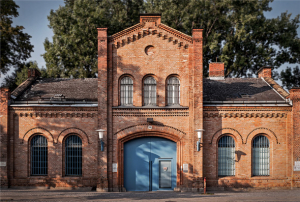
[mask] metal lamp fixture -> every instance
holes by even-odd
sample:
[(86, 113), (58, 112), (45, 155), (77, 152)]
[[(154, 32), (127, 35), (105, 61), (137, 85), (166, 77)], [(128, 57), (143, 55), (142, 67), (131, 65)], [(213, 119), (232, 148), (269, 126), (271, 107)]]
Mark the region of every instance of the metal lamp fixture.
[(206, 131), (203, 129), (198, 129), (194, 131), (198, 132), (197, 133), (198, 138), (197, 145), (197, 151), (200, 151), (200, 145), (203, 131)]
[(98, 130), (96, 130), (99, 134), (100, 143), (101, 151), (104, 151), (104, 142), (102, 141), (103, 139), (103, 135), (105, 131), (106, 130), (100, 129)]

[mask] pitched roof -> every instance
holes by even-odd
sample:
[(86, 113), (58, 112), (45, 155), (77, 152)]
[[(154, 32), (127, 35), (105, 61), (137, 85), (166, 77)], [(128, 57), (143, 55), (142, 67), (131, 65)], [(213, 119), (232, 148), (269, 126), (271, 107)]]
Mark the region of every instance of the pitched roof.
[(97, 101), (97, 78), (73, 79), (51, 78), (45, 78), (43, 79), (38, 79), (26, 90), (15, 100), (20, 101), (46, 101), (56, 99), (59, 97), (62, 99), (74, 101), (80, 101), (84, 100), (89, 101)]
[[(23, 86), (21, 85), (15, 90), (20, 94), (15, 101), (50, 101), (59, 98), (68, 101), (97, 101), (97, 78), (75, 79), (47, 78), (42, 79), (38, 79), (34, 82), (22, 92)], [(204, 102), (215, 101), (284, 101), (285, 96), (281, 96), (262, 79), (258, 78), (227, 78), (223, 80), (216, 80), (204, 79), (203, 84), (204, 91), (203, 100)], [(283, 95), (289, 94), (280, 87)], [(274, 85), (278, 85), (273, 79)]]
[(227, 78), (223, 80), (216, 80), (204, 79), (203, 85), (204, 93), (203, 101), (262, 101), (283, 101), (284, 99), (277, 93), (263, 80), (259, 78)]

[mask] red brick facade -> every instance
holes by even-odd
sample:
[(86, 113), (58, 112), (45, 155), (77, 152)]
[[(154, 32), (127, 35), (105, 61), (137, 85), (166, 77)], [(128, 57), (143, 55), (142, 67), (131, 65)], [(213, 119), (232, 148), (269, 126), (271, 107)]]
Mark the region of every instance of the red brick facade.
[[(97, 187), (97, 191), (124, 191), (124, 172), (123, 167), (124, 161), (123, 150), (125, 142), (138, 137), (151, 136), (167, 138), (177, 143), (177, 190), (198, 190), (203, 187), (203, 177), (207, 177), (207, 185), (211, 187), (259, 187), (263, 188), (280, 187), (300, 187), (300, 171), (293, 171), (294, 161), (300, 161), (300, 89), (291, 89), (290, 98), (294, 104), (277, 105), (217, 104), (205, 105), (203, 101), (203, 76), (202, 29), (194, 29), (192, 38), (161, 23), (160, 15), (144, 16), (140, 17), (140, 23), (109, 37), (106, 28), (98, 28), (98, 88), (89, 90), (97, 91), (98, 107), (84, 106), (43, 106), (9, 105), (9, 94), (7, 90), (1, 88), (1, 162), (6, 162), (6, 166), (1, 166), (1, 186), (36, 186), (59, 187)], [(72, 177), (66, 176), (64, 172), (64, 140), (71, 134), (77, 134), (82, 140), (82, 176)], [(40, 134), (46, 137), (48, 141), (48, 176), (30, 176), (30, 140), (35, 134)], [(252, 176), (252, 141), (259, 134), (265, 135), (270, 140), (270, 176)], [(225, 177), (218, 177), (218, 140), (225, 134), (233, 137), (236, 145), (235, 150), (235, 176)], [(143, 106), (143, 80), (151, 75), (156, 81), (156, 107), (149, 108)], [(167, 103), (167, 81), (172, 75), (180, 79), (180, 107), (170, 107)], [(129, 107), (120, 106), (120, 81), (125, 75), (133, 79), (133, 105)], [(224, 63), (212, 63), (210, 67), (210, 76), (224, 76)], [(100, 151), (100, 144), (96, 129), (104, 129), (104, 152)], [(197, 140), (196, 129), (204, 129), (200, 150), (197, 152)], [(188, 172), (184, 173), (182, 169), (182, 164), (188, 164)], [(112, 163), (118, 164), (117, 172), (113, 172)], [(263, 70), (262, 78), (272, 74)], [(154, 118), (152, 123), (147, 122), (147, 118)]]

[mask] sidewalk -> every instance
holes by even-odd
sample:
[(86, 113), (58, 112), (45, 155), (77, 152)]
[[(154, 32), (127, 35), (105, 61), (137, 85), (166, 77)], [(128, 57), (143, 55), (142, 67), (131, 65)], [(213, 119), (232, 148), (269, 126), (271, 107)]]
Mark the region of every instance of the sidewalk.
[(148, 192), (111, 192), (101, 193), (93, 191), (52, 190), (31, 189), (5, 189), (1, 190), (0, 197), (1, 201), (111, 201), (158, 201), (169, 202), (200, 201), (220, 202), (227, 201), (300, 201), (300, 189), (286, 190), (259, 190), (239, 192), (220, 191), (205, 195), (199, 193), (166, 191)]

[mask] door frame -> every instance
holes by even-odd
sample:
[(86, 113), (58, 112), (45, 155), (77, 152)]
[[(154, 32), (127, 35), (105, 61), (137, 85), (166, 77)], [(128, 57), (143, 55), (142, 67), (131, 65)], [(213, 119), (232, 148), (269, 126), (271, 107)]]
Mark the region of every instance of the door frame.
[(123, 137), (118, 140), (117, 154), (118, 162), (118, 171), (117, 175), (118, 181), (118, 187), (122, 189), (120, 190), (125, 190), (124, 185), (124, 143), (133, 139), (139, 138), (142, 137), (159, 137), (171, 140), (177, 144), (177, 168), (176, 185), (177, 187), (181, 185), (182, 185), (183, 181), (182, 179), (183, 177), (183, 173), (181, 169), (182, 161), (182, 149), (183, 151), (182, 144), (182, 137), (178, 137), (177, 135), (172, 134), (159, 131), (140, 131), (142, 132), (138, 132), (123, 136)]

